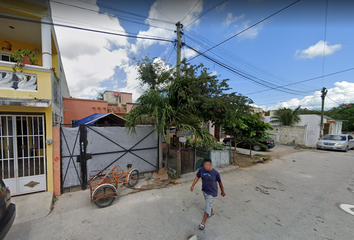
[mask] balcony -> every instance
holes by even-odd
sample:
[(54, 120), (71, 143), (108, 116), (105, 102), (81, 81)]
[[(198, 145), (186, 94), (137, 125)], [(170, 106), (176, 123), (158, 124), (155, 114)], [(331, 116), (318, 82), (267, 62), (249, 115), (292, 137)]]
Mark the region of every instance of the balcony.
[(33, 74), (22, 72), (14, 72), (2, 70), (0, 68), (0, 89), (14, 90), (21, 91), (32, 91), (37, 92), (37, 74)]

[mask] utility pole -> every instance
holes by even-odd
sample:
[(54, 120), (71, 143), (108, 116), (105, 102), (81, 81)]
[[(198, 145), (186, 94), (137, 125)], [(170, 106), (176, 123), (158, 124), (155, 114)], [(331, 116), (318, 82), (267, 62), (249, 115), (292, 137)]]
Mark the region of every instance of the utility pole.
[[(182, 45), (181, 38), (182, 30), (183, 26), (179, 20), (176, 24), (177, 44), (177, 52), (176, 69), (176, 73), (178, 78), (180, 76), (181, 66), (181, 49)], [(180, 129), (177, 129), (176, 127), (176, 131), (175, 131), (177, 143), (176, 144), (176, 168), (177, 174), (180, 179), (181, 175), (181, 145), (179, 139)]]
[(176, 31), (177, 35), (177, 53), (176, 70), (177, 76), (181, 75), (180, 74), (181, 62), (181, 50), (182, 44), (181, 40), (182, 30), (183, 26), (180, 21), (176, 23), (176, 27), (177, 27)]
[(322, 139), (323, 135), (323, 122), (324, 112), (324, 108), (325, 98), (328, 91), (324, 86), (321, 91), (322, 95), (321, 93), (322, 104), (321, 113), (321, 119), (320, 132), (320, 136)]

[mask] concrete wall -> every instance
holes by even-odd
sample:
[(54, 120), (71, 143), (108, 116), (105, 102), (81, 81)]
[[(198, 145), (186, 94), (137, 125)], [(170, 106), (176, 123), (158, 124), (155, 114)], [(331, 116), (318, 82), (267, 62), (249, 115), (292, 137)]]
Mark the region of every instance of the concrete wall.
[(103, 96), (105, 101), (107, 101), (109, 105), (119, 105), (117, 106), (125, 105), (132, 102), (132, 93), (118, 92), (120, 93), (120, 97), (117, 97), (114, 95), (115, 91), (105, 91)]
[(213, 167), (219, 167), (228, 166), (229, 164), (229, 151), (219, 150), (212, 150), (210, 153), (210, 155), (212, 162)]
[(107, 101), (97, 100), (82, 99), (68, 98), (64, 98), (63, 100), (64, 120), (64, 124), (71, 124), (71, 120), (79, 120), (95, 113), (107, 113)]
[(274, 126), (272, 131), (268, 132), (273, 135), (270, 137), (274, 139), (276, 144), (282, 144), (293, 143), (295, 140), (295, 144), (306, 145), (306, 137), (307, 127), (305, 126)]
[(127, 103), (126, 106), (126, 113), (129, 113), (134, 107), (138, 105), (137, 103)]

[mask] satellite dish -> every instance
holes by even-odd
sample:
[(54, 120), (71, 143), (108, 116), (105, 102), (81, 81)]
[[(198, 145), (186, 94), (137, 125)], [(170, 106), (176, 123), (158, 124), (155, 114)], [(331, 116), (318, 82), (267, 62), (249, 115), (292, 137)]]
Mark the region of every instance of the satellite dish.
[(118, 92), (114, 92), (114, 95), (117, 97), (121, 96), (120, 95), (120, 93)]

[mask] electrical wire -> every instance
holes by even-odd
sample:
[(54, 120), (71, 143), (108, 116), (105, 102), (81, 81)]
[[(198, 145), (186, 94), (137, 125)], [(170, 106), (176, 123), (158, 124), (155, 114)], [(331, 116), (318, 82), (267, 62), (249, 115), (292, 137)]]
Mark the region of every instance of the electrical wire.
[(147, 0), (144, 1), (147, 2), (150, 6), (151, 4), (151, 7), (158, 11), (160, 13), (164, 16), (172, 21), (174, 21), (172, 19), (167, 16), (161, 11), (155, 7), (152, 5), (154, 4), (152, 4)]
[[(107, 15), (111, 17), (115, 17), (119, 19), (121, 21), (126, 21), (134, 23), (151, 27), (156, 28), (164, 29), (170, 31), (174, 31), (174, 29), (164, 28), (166, 27), (157, 26), (145, 23), (146, 22), (140, 22), (133, 20), (120, 16), (115, 15), (111, 13), (109, 15), (107, 12)], [(55, 2), (54, 3), (63, 5), (70, 6), (70, 7), (79, 9), (100, 14), (100, 12), (95, 10), (83, 7), (70, 4), (59, 2), (51, 0), (51, 2)], [(77, 0), (79, 1), (81, 0)]]
[(184, 20), (192, 11), (198, 4), (200, 1), (201, 0), (198, 0), (196, 3), (189, 11), (180, 22), (183, 22)]
[[(97, 5), (94, 3), (89, 2), (82, 0), (75, 0), (81, 2), (82, 2), (96, 6), (101, 7), (99, 8), (104, 8), (108, 10), (123, 13), (129, 15), (131, 15), (144, 19), (144, 21), (147, 20), (149, 20), (161, 22), (173, 24), (175, 24), (174, 22), (170, 21), (168, 21), (160, 19), (152, 18), (148, 17), (135, 13), (123, 10), (113, 7), (110, 5), (104, 4), (99, 2)], [(53, 0), (51, 0), (49, 1), (55, 2), (57, 2)]]
[(193, 19), (190, 21), (189, 22), (186, 26), (187, 27), (192, 24), (206, 14), (215, 8), (219, 6), (228, 1), (229, 0), (225, 0), (221, 2), (211, 8), (197, 16), (193, 21)]
[[(326, 77), (342, 73), (349, 71), (350, 71), (354, 70), (354, 66), (353, 68), (351, 68), (343, 70), (328, 74), (312, 78), (296, 82), (289, 84), (283, 85), (278, 88), (285, 87), (301, 83), (315, 80), (317, 79)], [(248, 93), (245, 95), (249, 95), (258, 93), (272, 90), (276, 90), (278, 87), (275, 87), (275, 88), (263, 90), (258, 91), (254, 92)]]
[[(256, 83), (256, 84), (264, 86), (268, 88), (272, 86), (268, 86), (270, 85), (274, 85), (271, 83), (266, 81), (255, 77), (247, 73), (245, 73), (230, 66), (217, 60), (210, 57), (202, 53), (186, 44), (184, 45), (197, 53), (198, 53), (205, 58), (213, 62), (232, 73), (233, 73), (249, 81)], [(295, 91), (297, 90), (286, 89), (288, 90), (278, 89), (276, 90), (279, 91), (291, 94), (298, 95), (305, 95), (300, 92)]]
[[(223, 41), (208, 49), (201, 53), (203, 53), (203, 54), (209, 51), (226, 42), (243, 33), (261, 23), (279, 13), (283, 11), (297, 3), (302, 0), (298, 0), (294, 2), (281, 9), (274, 13), (266, 17), (259, 21), (244, 29), (232, 36)], [(187, 60), (190, 61), (193, 59), (194, 59), (200, 55), (200, 54), (198, 55), (193, 57)]]
[(63, 27), (72, 29), (85, 31), (97, 33), (112, 35), (126, 37), (140, 39), (152, 40), (159, 41), (170, 42), (174, 42), (171, 40), (165, 39), (157, 37), (146, 37), (134, 35), (130, 35), (105, 31), (91, 29), (80, 27), (63, 24), (61, 24), (50, 22), (44, 22), (37, 20), (15, 17), (0, 14), (0, 18), (5, 19), (13, 20), (39, 24), (43, 24), (55, 26), (59, 27)]

